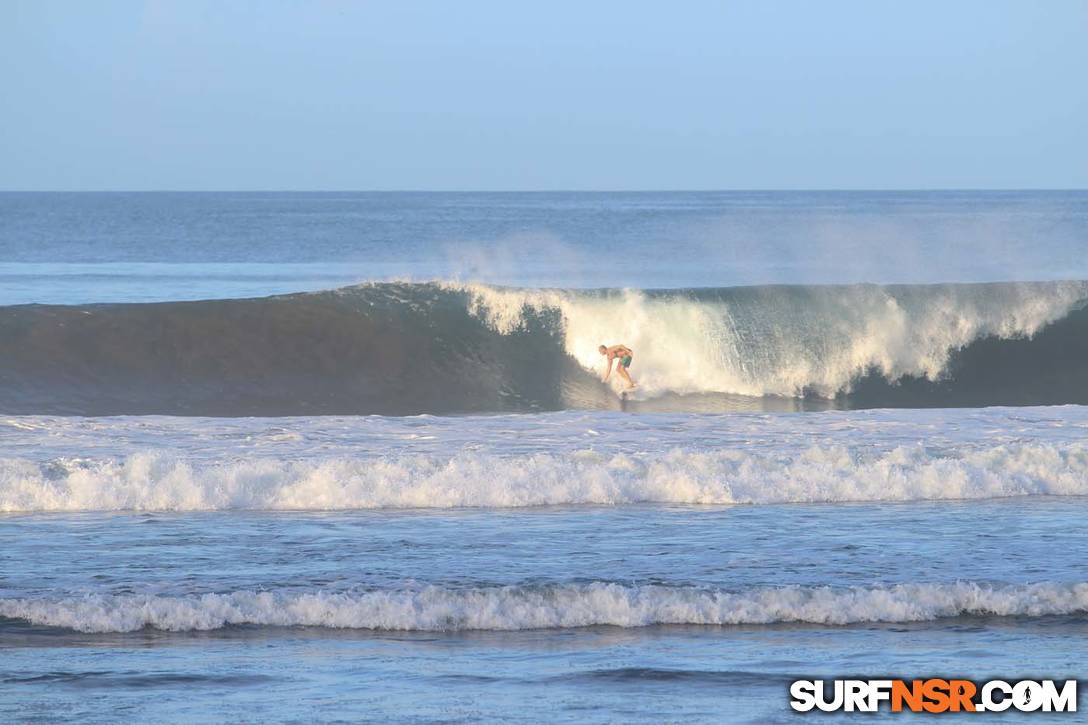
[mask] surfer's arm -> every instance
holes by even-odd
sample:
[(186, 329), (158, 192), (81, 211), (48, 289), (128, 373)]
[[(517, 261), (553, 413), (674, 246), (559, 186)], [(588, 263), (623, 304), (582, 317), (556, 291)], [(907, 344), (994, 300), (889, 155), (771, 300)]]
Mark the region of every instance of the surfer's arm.
[(607, 382), (611, 374), (614, 360), (614, 356), (610, 353), (607, 359), (607, 364), (606, 373), (603, 379), (603, 381)]

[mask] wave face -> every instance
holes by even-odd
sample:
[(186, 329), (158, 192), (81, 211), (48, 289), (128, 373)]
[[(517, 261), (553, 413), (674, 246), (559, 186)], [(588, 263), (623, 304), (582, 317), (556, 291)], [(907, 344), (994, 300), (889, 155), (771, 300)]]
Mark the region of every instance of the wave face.
[(33, 624), (90, 632), (129, 632), (150, 628), (177, 632), (220, 629), (231, 625), (292, 626), (408, 631), (513, 630), (599, 626), (641, 627), (662, 624), (685, 625), (726, 625), (800, 622), (829, 625), (875, 622), (915, 622), (967, 615), (998, 616), (1053, 616), (1088, 612), (1088, 583), (1050, 583), (996, 586), (983, 583), (904, 584), (887, 587), (771, 587), (732, 591), (665, 585), (630, 586), (596, 581), (588, 584), (517, 586), (459, 589), (433, 586), (417, 589), (352, 592), (244, 591), (183, 596), (90, 594), (62, 599), (0, 599), (0, 617), (25, 620)]
[(621, 407), (615, 391), (602, 383), (598, 344), (622, 342), (636, 350), (632, 372), (641, 386), (628, 405), (643, 410), (732, 410), (740, 408), (843, 407), (1088, 403), (1088, 282), (899, 286), (780, 286), (684, 290), (531, 290), (447, 283), (362, 285), (329, 292), (243, 300), (73, 306), (32, 305), (0, 308), (0, 411), (15, 414), (85, 414), (258, 415), (459, 413)]
[(1033, 495), (1088, 495), (1088, 446), (1020, 443), (937, 456), (919, 445), (897, 447), (887, 452), (868, 454), (838, 446), (809, 448), (794, 455), (746, 452), (742, 450), (688, 451), (677, 449), (651, 456), (609, 455), (589, 450), (570, 453), (505, 456), (465, 451), (450, 457), (407, 455), (396, 458), (336, 458), (315, 461), (249, 460), (199, 464), (162, 453), (136, 453), (119, 460), (62, 459), (40, 462), (23, 459), (0, 459), (0, 512), (101, 511), (322, 510), (479, 507), (498, 508), (551, 505), (662, 503), (683, 504), (762, 504), (823, 502), (985, 499)]

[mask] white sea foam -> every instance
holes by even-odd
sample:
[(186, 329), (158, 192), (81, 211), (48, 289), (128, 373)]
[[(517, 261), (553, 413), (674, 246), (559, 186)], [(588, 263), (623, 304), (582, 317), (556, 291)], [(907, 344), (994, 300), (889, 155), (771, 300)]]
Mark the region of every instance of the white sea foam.
[(976, 499), (1033, 495), (1088, 495), (1088, 447), (1079, 443), (1012, 443), (934, 454), (921, 445), (900, 446), (883, 452), (841, 445), (815, 446), (795, 451), (748, 452), (742, 449), (690, 450), (678, 448), (654, 454), (604, 454), (590, 450), (507, 456), (464, 450), (452, 456), (426, 455), (289, 461), (267, 458), (197, 463), (162, 452), (135, 453), (120, 459), (59, 459), (43, 463), (18, 458), (0, 459), (0, 511), (21, 512), (117, 510), (329, 510), (386, 508), (511, 507), (548, 505), (660, 503), (707, 504)]
[(794, 622), (837, 625), (865, 622), (914, 622), (966, 615), (1033, 616), (1063, 615), (1088, 611), (1088, 583), (1044, 583), (1016, 586), (996, 586), (972, 582), (903, 584), (877, 588), (771, 587), (731, 591), (663, 585), (629, 586), (602, 582), (577, 585), (521, 586), (457, 589), (434, 586), (416, 589), (349, 592), (247, 591), (184, 596), (137, 594), (113, 595), (94, 594), (58, 599), (0, 598), (0, 616), (85, 632), (130, 632), (148, 627), (171, 631), (213, 630), (232, 625), (294, 626), (415, 631), (514, 630), (595, 626), (645, 627), (657, 624), (724, 625)]
[(847, 287), (734, 289), (728, 298), (699, 300), (685, 294), (653, 295), (637, 290), (609, 293), (505, 288), (478, 284), (444, 286), (469, 294), (471, 312), (505, 335), (523, 326), (526, 313), (557, 312), (562, 318), (565, 350), (587, 370), (604, 371), (598, 345), (622, 342), (636, 351), (636, 365), (632, 370), (645, 394), (718, 392), (754, 396), (795, 396), (807, 392), (830, 396), (848, 389), (855, 378), (873, 368), (892, 381), (908, 375), (938, 379), (945, 371), (951, 352), (987, 335), (1009, 338), (1033, 335), (1044, 325), (1063, 316), (1088, 295), (1088, 282), (974, 285), (892, 288), (864, 285)]

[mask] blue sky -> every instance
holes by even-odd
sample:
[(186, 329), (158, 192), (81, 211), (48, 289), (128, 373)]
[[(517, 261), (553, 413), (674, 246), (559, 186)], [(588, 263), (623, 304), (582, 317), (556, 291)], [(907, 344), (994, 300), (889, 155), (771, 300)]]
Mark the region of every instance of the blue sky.
[(0, 189), (489, 189), (1084, 188), (1088, 186), (1088, 0), (1028, 0), (740, 2), (347, 2), (340, 0), (235, 2), (1, 0), (0, 5)]

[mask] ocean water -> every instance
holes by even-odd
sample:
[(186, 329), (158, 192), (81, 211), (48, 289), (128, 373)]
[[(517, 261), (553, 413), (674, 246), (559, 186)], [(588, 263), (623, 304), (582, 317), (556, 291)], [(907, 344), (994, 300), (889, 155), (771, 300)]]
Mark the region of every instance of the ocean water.
[[(1088, 510), (1088, 192), (721, 193), (607, 194), (0, 194), (0, 720), (329, 721), (776, 721), (789, 718), (788, 683), (795, 679), (862, 677), (1082, 678), (1088, 664), (1088, 537), (1082, 525)], [(635, 392), (601, 382), (600, 342), (633, 347)]]

